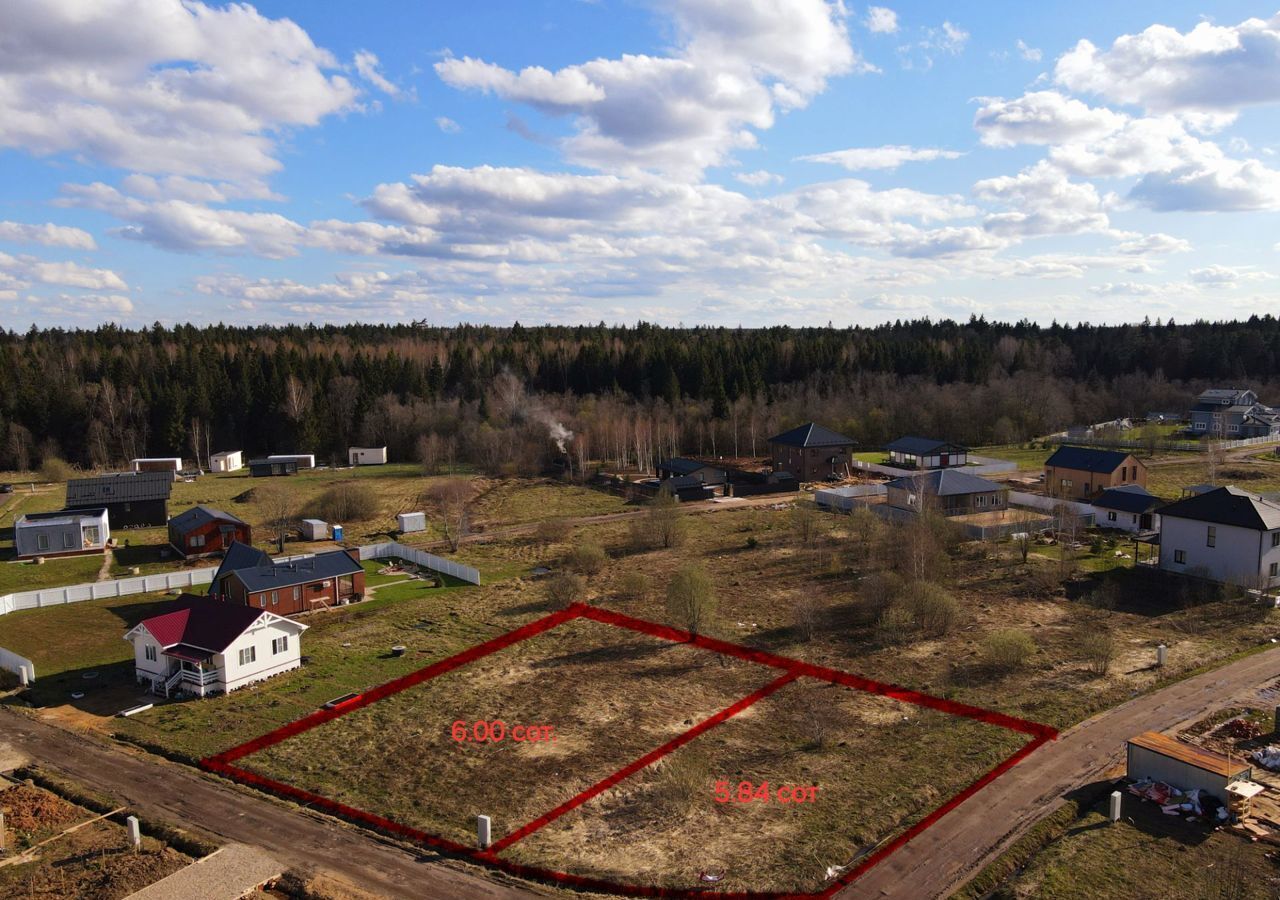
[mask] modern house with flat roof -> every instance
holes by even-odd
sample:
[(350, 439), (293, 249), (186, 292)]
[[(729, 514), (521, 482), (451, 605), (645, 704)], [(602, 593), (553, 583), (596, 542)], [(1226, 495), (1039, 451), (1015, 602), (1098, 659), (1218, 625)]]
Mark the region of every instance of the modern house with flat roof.
[(814, 481), (823, 479), (831, 475), (844, 475), (848, 473), (856, 441), (815, 423), (811, 422), (774, 436), (768, 440), (772, 464), (775, 472), (789, 472), (800, 481)]
[(968, 460), (968, 448), (954, 443), (918, 437), (908, 436), (896, 440), (884, 447), (890, 458), (890, 464), (899, 468), (930, 469), (944, 468), (967, 465)]
[(170, 471), (110, 474), (70, 480), (67, 485), (65, 507), (70, 510), (99, 509), (105, 508), (109, 515), (111, 526), (116, 529), (139, 526), (164, 526), (168, 519), (167, 504), (172, 491), (174, 476)]
[(215, 453), (209, 458), (211, 472), (222, 473), (237, 471), (244, 467), (243, 454), (241, 450), (229, 450)]
[(380, 447), (350, 447), (348, 453), (350, 466), (369, 465), (382, 465), (388, 462), (387, 446)]
[(1130, 452), (1089, 447), (1062, 445), (1045, 462), (1044, 490), (1050, 497), (1074, 500), (1091, 500), (1106, 489), (1131, 484), (1147, 486), (1147, 467)]
[(282, 459), (262, 458), (260, 459), (251, 459), (248, 464), (251, 477), (288, 476), (297, 474), (299, 467), (295, 458)]
[(1231, 485), (1181, 499), (1160, 509), (1159, 567), (1167, 571), (1200, 576), (1224, 583), (1232, 583), (1253, 588), (1269, 588), (1280, 585), (1280, 504)]
[(110, 539), (109, 516), (104, 508), (24, 514), (14, 522), (14, 541), (16, 554), (19, 559), (65, 556), (104, 552)]

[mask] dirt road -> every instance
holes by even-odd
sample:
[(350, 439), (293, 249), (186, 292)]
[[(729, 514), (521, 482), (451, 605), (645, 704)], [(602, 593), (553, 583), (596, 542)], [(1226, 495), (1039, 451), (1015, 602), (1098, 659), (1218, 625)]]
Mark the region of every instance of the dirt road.
[(3, 744), (87, 786), (104, 791), (147, 816), (207, 833), (220, 840), (240, 842), (263, 849), (286, 866), (333, 872), (366, 890), (394, 898), (429, 898), (443, 900), (511, 900), (536, 896), (531, 889), (505, 882), (493, 874), (469, 871), (453, 861), (443, 862), (430, 853), (416, 854), (384, 841), (377, 836), (323, 816), (291, 808), (188, 767), (49, 725), (0, 707), (0, 757), (6, 754)]
[(1125, 740), (1146, 730), (1163, 730), (1202, 716), (1239, 694), (1280, 675), (1280, 647), (1254, 655), (1211, 672), (1178, 682), (1153, 694), (1142, 696), (1066, 730), (1056, 742), (1045, 745), (881, 863), (839, 896), (844, 899), (889, 897), (916, 898), (942, 897), (956, 889), (1041, 818), (1053, 810), (1065, 793), (1079, 786), (1100, 780), (1105, 772), (1123, 761)]

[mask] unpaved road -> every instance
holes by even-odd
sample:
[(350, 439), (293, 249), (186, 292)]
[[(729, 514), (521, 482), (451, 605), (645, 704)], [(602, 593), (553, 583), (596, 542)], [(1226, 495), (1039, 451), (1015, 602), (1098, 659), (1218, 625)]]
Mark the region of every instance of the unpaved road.
[(1040, 748), (875, 867), (838, 896), (844, 899), (885, 897), (918, 898), (942, 897), (955, 890), (1034, 824), (1057, 807), (1060, 798), (1074, 788), (1102, 779), (1105, 772), (1122, 762), (1126, 740), (1147, 730), (1164, 730), (1203, 716), (1244, 692), (1280, 675), (1280, 646), (1132, 700), (1072, 727), (1055, 741)]
[(366, 890), (394, 898), (439, 898), (443, 900), (512, 900), (537, 896), (531, 889), (505, 882), (495, 875), (468, 870), (454, 862), (442, 862), (430, 852), (418, 854), (330, 818), (286, 806), (189, 767), (87, 736), (81, 736), (0, 706), (0, 750), (5, 743), (49, 769), (111, 795), (143, 815), (208, 834), (223, 841), (234, 841), (263, 849), (285, 866), (333, 872)]

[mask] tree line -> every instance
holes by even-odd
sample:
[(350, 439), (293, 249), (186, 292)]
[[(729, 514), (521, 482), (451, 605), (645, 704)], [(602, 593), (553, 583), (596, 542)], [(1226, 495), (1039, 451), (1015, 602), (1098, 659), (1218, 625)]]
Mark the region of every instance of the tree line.
[(496, 471), (533, 471), (555, 458), (584, 469), (594, 461), (645, 467), (669, 452), (743, 456), (763, 454), (770, 433), (813, 418), (873, 447), (903, 434), (921, 434), (972, 444), (1019, 442), (1076, 423), (1188, 407), (1197, 391), (1209, 385), (1248, 386), (1279, 403), (1280, 319), (1256, 316), (1242, 322), (1107, 326), (914, 320), (865, 328), (666, 328), (645, 323), (629, 326), (431, 326), (425, 323), (330, 326), (192, 326), (0, 332), (0, 469), (27, 470), (59, 457), (85, 468), (112, 468), (138, 456), (179, 456), (204, 462), (211, 451), (315, 452), (321, 461), (345, 460), (348, 445), (387, 445), (394, 460), (421, 459), (431, 468), (463, 463)]

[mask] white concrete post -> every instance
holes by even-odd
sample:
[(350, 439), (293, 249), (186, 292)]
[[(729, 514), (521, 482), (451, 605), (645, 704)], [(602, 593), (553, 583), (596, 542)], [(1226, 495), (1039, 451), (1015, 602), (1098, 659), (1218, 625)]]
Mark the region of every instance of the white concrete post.
[(1156, 664), (1158, 667), (1162, 667), (1166, 664), (1167, 652), (1167, 646), (1161, 643), (1156, 649)]
[(126, 819), (130, 844), (135, 852), (139, 850), (141, 846), (140, 824), (137, 816), (130, 816)]
[(491, 817), (484, 815), (477, 815), (477, 839), (478, 845), (481, 850), (486, 850), (490, 847), (491, 841)]
[(1119, 821), (1121, 815), (1122, 797), (1122, 793), (1117, 790), (1110, 795), (1110, 821), (1114, 823)]
[(25, 665), (19, 665), (18, 670), (19, 678), (21, 686), (25, 688), (29, 686), (30, 682), (29, 668)]

